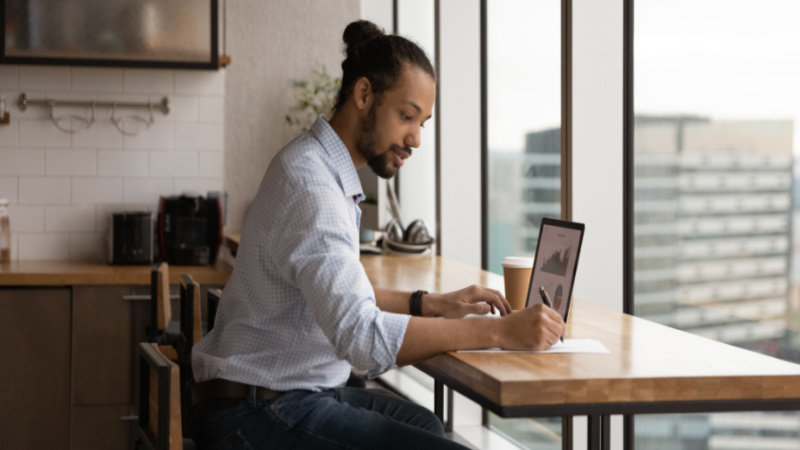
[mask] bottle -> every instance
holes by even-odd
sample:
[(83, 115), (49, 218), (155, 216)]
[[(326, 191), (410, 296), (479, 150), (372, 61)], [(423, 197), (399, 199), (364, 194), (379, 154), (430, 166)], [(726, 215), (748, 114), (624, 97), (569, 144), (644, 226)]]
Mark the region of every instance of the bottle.
[(9, 203), (7, 199), (3, 198), (0, 198), (0, 263), (6, 263), (10, 262), (11, 256), (10, 258), (11, 248), (10, 250), (11, 243), (10, 220), (8, 207)]

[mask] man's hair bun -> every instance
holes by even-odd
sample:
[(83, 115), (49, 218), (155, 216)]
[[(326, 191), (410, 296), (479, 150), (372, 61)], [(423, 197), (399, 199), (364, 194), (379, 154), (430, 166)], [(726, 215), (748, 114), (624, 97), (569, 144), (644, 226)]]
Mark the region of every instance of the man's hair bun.
[(347, 47), (347, 53), (349, 54), (354, 49), (370, 40), (384, 35), (384, 31), (372, 22), (363, 20), (359, 20), (348, 25), (344, 31), (343, 36), (343, 40)]
[(363, 77), (370, 81), (372, 91), (379, 99), (387, 89), (391, 89), (401, 77), (404, 65), (409, 64), (420, 68), (428, 74), (435, 80), (435, 72), (428, 58), (419, 46), (405, 38), (393, 34), (386, 35), (383, 30), (370, 21), (360, 20), (351, 23), (344, 29), (343, 40), (346, 45), (346, 56), (341, 65), (342, 71), (342, 79), (334, 108), (337, 112), (345, 103), (347, 99), (352, 93), (356, 81)]

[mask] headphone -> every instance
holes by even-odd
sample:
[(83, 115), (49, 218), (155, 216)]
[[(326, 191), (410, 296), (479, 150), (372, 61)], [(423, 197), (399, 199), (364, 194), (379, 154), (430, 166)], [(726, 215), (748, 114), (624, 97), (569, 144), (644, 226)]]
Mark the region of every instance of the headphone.
[(396, 219), (392, 219), (388, 224), (386, 228), (386, 234), (389, 241), (413, 244), (424, 245), (430, 244), (433, 240), (424, 221), (420, 219), (414, 221), (404, 230), (400, 223)]

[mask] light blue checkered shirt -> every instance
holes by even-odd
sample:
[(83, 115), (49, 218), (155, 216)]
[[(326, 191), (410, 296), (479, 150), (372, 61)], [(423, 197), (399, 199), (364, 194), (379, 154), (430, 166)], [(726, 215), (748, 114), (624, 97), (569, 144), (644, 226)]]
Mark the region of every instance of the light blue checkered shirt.
[(359, 260), (359, 203), (364, 197), (357, 173), (345, 145), (324, 118), (320, 116), (309, 130), (296, 138), (280, 151), (270, 164), (245, 222), (232, 276), (224, 289), (214, 329), (193, 348), (192, 363), (196, 382), (220, 378), (282, 391), (294, 389), (321, 390), (343, 385), (348, 379), (352, 364), (376, 376), (394, 367), (410, 316), (382, 312), (377, 308), (374, 291)]

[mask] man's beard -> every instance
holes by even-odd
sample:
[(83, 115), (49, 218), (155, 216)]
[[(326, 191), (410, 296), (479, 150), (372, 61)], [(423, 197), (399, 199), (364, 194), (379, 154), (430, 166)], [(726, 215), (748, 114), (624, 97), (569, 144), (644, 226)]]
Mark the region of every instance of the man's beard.
[[(376, 128), (376, 104), (373, 104), (368, 112), (366, 117), (361, 121), (361, 133), (356, 142), (356, 150), (365, 158), (367, 163), (374, 173), (380, 177), (386, 179), (393, 177), (397, 173), (397, 168), (389, 164), (395, 156), (394, 148), (400, 148), (393, 144), (389, 150), (381, 154), (377, 148), (378, 135)], [(406, 149), (409, 153), (411, 149)]]

